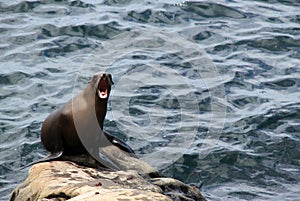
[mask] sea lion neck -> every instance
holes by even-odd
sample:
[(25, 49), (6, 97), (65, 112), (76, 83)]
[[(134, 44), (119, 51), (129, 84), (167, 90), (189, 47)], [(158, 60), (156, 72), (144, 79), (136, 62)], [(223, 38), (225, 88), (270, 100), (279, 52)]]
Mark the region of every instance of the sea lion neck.
[(95, 109), (98, 122), (102, 130), (103, 130), (103, 126), (105, 117), (107, 112), (107, 108), (108, 98), (105, 99), (101, 99), (95, 95)]
[(85, 113), (87, 119), (88, 118), (97, 118), (98, 125), (99, 125), (102, 130), (103, 130), (103, 125), (105, 117), (106, 117), (108, 100), (110, 94), (111, 88), (112, 83), (113, 85), (112, 79), (110, 74), (95, 74), (89, 82), (83, 92), (74, 98), (76, 101), (75, 105), (77, 105), (77, 110), (74, 106), (74, 111), (81, 111)]
[(93, 112), (93, 110), (96, 114), (97, 120), (100, 127), (103, 131), (103, 125), (104, 121), (107, 111), (108, 97), (103, 99), (98, 97), (97, 92), (97, 88), (93, 86), (90, 85), (85, 88), (83, 95), (85, 98), (87, 103), (88, 109), (89, 107), (88, 111)]

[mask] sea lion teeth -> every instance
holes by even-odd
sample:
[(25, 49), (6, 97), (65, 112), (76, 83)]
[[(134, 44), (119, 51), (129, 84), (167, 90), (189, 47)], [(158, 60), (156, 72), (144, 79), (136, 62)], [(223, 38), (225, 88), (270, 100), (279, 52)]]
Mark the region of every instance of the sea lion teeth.
[(97, 91), (98, 93), (99, 98), (104, 99), (108, 97), (107, 94), (107, 89), (104, 91), (97, 90), (99, 91)]

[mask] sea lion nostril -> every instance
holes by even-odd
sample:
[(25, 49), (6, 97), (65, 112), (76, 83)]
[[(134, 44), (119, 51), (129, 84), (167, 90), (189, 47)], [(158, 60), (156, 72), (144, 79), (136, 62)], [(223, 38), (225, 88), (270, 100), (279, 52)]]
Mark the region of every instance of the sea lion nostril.
[(106, 78), (106, 74), (104, 73), (102, 74), (101, 75), (101, 79), (105, 79)]

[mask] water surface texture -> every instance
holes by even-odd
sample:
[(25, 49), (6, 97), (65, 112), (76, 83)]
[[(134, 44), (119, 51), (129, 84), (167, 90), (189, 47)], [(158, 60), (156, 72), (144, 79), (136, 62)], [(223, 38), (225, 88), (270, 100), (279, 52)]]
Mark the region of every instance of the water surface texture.
[(8, 200), (11, 190), (25, 179), (28, 169), (17, 171), (13, 170), (48, 155), (40, 141), (40, 128), (47, 115), (64, 104), (83, 88), (95, 72), (104, 71), (112, 73), (115, 84), (112, 89), (108, 112), (104, 127), (106, 131), (127, 141), (141, 158), (157, 168), (163, 175), (176, 178), (197, 187), (208, 200), (299, 200), (300, 175), (300, 28), (299, 1), (278, 0), (268, 1), (209, 1), (187, 2), (163, 0), (159, 1), (116, 0), (96, 1), (89, 0), (65, 1), (58, 0), (32, 1), (15, 0), (11, 1), (1, 0), (0, 5), (0, 181), (0, 200)]

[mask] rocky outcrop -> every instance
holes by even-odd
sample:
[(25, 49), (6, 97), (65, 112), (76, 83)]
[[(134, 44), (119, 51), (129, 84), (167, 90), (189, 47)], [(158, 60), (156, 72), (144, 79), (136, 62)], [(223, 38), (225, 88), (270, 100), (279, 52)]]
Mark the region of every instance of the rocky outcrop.
[(104, 200), (111, 201), (129, 201), (133, 200), (150, 201), (161, 201), (180, 200), (189, 201), (198, 200), (200, 201), (205, 200), (197, 189), (172, 178), (151, 178), (138, 174), (136, 170), (116, 171), (99, 170), (98, 168), (82, 166), (70, 161), (53, 161), (35, 164), (29, 171), (28, 177), (24, 182), (14, 189), (11, 195), (10, 201), (41, 200), (45, 201), (49, 200), (88, 201)]

